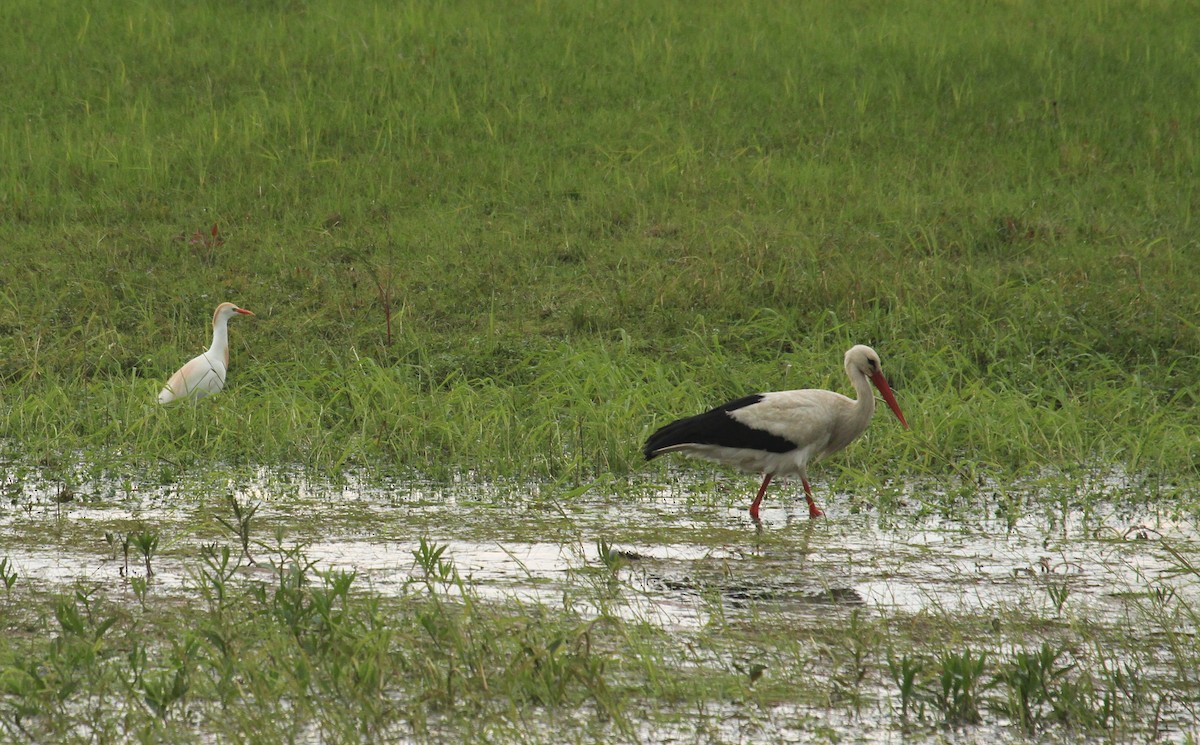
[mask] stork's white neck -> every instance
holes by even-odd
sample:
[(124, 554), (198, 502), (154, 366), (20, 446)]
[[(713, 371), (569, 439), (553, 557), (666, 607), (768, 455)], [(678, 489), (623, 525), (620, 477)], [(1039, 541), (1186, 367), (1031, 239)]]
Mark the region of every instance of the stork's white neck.
[(849, 426), (854, 433), (855, 438), (866, 429), (874, 412), (876, 403), (872, 384), (866, 375), (857, 369), (847, 366), (846, 372), (858, 396), (851, 411)]

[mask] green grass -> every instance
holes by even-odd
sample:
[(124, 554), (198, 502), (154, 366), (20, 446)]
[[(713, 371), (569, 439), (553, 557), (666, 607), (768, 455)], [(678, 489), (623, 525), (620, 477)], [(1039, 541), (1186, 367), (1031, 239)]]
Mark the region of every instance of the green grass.
[[(22, 70), (0, 114), (0, 217), (7, 228), (0, 284), (0, 432), (34, 453), (101, 450), (152, 461), (177, 455), (306, 463), (327, 469), (382, 460), (423, 469), (583, 475), (634, 468), (638, 440), (662, 420), (751, 390), (844, 385), (839, 355), (856, 341), (877, 345), (916, 431), (910, 438), (877, 426), (877, 447), (899, 472), (948, 472), (959, 459), (1004, 472), (1098, 459), (1148, 471), (1193, 475), (1197, 355), (1194, 229), (1196, 153), (1195, 53), (1171, 3), (1094, 3), (1067, 15), (1022, 2), (954, 9), (925, 3), (837, 5), (749, 4), (702, 10), (668, 2), (638, 5), (532, 3), (490, 10), (461, 4), (380, 6), (296, 3), (115, 9), (57, 3), (8, 7), (4, 66)], [(154, 411), (153, 392), (178, 364), (205, 346), (211, 306), (232, 298), (260, 315), (236, 324), (229, 390), (199, 413)], [(219, 223), (224, 245), (193, 245), (187, 237)], [(383, 297), (391, 300), (395, 338), (387, 346)]]
[[(855, 342), (879, 351), (912, 431), (880, 417), (865, 438), (814, 473), (818, 493), (837, 485), (867, 496), (848, 507), (882, 514), (1048, 516), (1114, 501), (1195, 517), (1199, 504), (1200, 262), (1193, 211), (1198, 203), (1200, 61), (1187, 5), (1165, 2), (156, 2), (125, 6), (16, 0), (0, 7), (0, 457), (9, 487), (27, 471), (43, 471), (63, 487), (134, 480), (166, 483), (228, 469), (299, 466), (335, 478), (353, 467), (383, 478), (526, 480), (570, 501), (600, 483), (616, 494), (642, 489), (624, 480), (641, 468), (644, 436), (664, 422), (752, 391), (823, 386), (849, 393), (840, 359)], [(190, 722), (169, 701), (183, 669), (191, 698), (223, 702), (228, 680), (198, 683), (196, 649), (174, 639), (183, 619), (214, 611), (197, 597), (9, 647), (3, 670), (36, 669), (147, 632), (165, 656), (151, 676), (85, 665), (79, 685), (104, 683), (159, 717), (138, 724), (137, 737), (179, 736)], [(1004, 690), (993, 708), (1031, 731), (1061, 716), (1064, 699), (1092, 701), (1105, 670), (1059, 673), (1063, 648), (1052, 641), (1019, 652), (975, 645), (895, 659), (907, 704), (965, 722), (989, 707), (930, 677), (987, 654), (982, 676)], [(199, 404), (164, 409), (153, 403), (173, 370), (207, 345), (212, 307), (224, 299), (255, 311), (232, 324), (232, 366), (225, 392)], [(607, 711), (622, 738), (622, 709), (632, 695), (608, 673), (636, 669), (666, 688), (664, 667), (640, 657), (572, 658), (558, 705)], [(425, 714), (392, 709), (396, 691), (380, 683), (361, 721), (330, 708), (304, 712), (334, 739), (423, 730)], [(341, 595), (356, 627), (344, 643), (407, 639), (420, 612)], [(336, 677), (303, 684), (292, 667), (254, 698), (294, 703), (347, 684)], [(577, 652), (582, 619), (550, 612), (530, 628), (533, 649), (554, 640)], [(1130, 494), (1078, 494), (1068, 488), (1083, 473), (1126, 474)], [(256, 653), (291, 660), (282, 628), (265, 623)], [(271, 599), (252, 597), (238, 610), (243, 628), (277, 615)], [(496, 634), (519, 624), (522, 612), (475, 606)], [(515, 648), (478, 650), (480, 674), (493, 679)], [(35, 689), (39, 727), (71, 696)], [(48, 598), (28, 627), (63, 626), (54, 605), (87, 599)], [(897, 491), (897, 478), (943, 487), (915, 497)], [(454, 694), (424, 682), (411, 700), (448, 700)], [(383, 678), (406, 679), (415, 669), (391, 658)], [(883, 652), (872, 653), (871, 676), (889, 686)], [(712, 684), (753, 698), (737, 673)], [(426, 642), (398, 643), (405, 659), (427, 656)], [(712, 691), (661, 694), (695, 706)], [(1085, 706), (1073, 722), (1112, 724)]]

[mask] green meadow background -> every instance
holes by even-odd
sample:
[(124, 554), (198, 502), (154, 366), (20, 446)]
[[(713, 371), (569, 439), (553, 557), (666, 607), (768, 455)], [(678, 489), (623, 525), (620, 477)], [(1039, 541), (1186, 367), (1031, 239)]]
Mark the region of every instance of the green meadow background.
[[(839, 461), (851, 476), (990, 474), (1007, 479), (1052, 470), (1117, 468), (1177, 484), (1197, 476), (1198, 252), (1196, 227), (1200, 60), (1189, 5), (1171, 2), (616, 2), (12, 2), (0, 7), (0, 438), (19, 456), (48, 460), (72, 452), (95, 462), (300, 464), (335, 471), (346, 465), (573, 479), (640, 468), (639, 443), (662, 422), (755, 390), (825, 386), (848, 392), (840, 358), (854, 342), (876, 347), (913, 431), (881, 421)], [(199, 406), (160, 410), (153, 398), (171, 371), (207, 346), (212, 307), (229, 299), (258, 314), (232, 323), (232, 365), (225, 393)]]

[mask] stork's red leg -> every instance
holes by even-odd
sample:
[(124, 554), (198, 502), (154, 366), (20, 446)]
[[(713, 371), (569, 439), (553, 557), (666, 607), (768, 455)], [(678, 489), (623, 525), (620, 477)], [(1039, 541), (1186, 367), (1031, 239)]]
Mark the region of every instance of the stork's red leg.
[(768, 486), (772, 479), (772, 474), (766, 474), (755, 499), (752, 503), (749, 509), (750, 515), (755, 522), (759, 521), (759, 506), (764, 496)]
[(802, 482), (805, 493), (805, 495), (809, 508), (810, 518), (824, 517), (824, 513), (818, 508), (813, 498), (810, 485), (806, 478), (802, 477)]

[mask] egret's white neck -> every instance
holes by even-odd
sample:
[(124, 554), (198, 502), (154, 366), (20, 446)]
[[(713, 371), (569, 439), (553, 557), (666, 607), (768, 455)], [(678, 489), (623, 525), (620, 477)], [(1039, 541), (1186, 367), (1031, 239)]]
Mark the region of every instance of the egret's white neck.
[(209, 354), (223, 360), (228, 366), (228, 318), (223, 317), (214, 321), (213, 330), (213, 337), (211, 345), (209, 349)]

